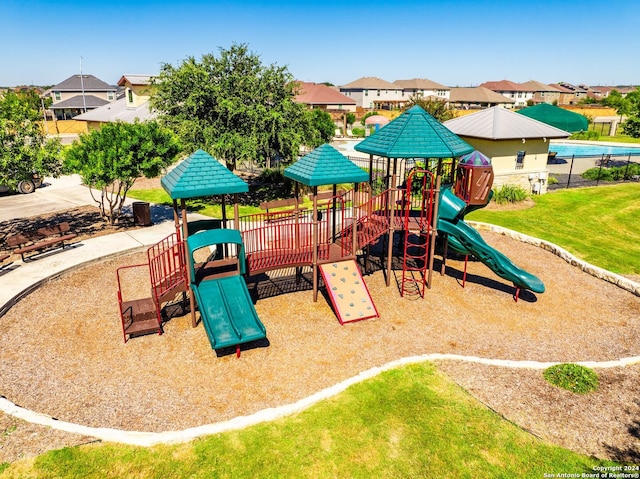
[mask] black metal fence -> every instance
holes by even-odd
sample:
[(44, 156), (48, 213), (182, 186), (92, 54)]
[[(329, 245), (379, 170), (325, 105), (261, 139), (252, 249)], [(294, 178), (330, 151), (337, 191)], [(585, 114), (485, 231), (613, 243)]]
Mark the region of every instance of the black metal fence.
[(605, 154), (594, 156), (573, 155), (564, 157), (558, 156), (548, 161), (549, 176), (548, 189), (553, 190), (577, 187), (595, 186), (606, 184), (640, 181), (640, 154), (636, 155), (629, 153), (621, 155)]

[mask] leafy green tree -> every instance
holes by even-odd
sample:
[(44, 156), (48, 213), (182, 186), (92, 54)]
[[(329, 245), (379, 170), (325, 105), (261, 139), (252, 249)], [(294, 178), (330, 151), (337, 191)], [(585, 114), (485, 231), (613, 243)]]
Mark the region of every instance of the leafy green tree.
[[(83, 182), (91, 188), (91, 196), (99, 206), (101, 217), (112, 224), (118, 223), (122, 213), (122, 209), (127, 193), (137, 178), (143, 176), (150, 178), (157, 177), (163, 169), (173, 163), (181, 150), (177, 138), (172, 132), (153, 121), (132, 123), (116, 122), (105, 124), (102, 128), (80, 136), (66, 153), (65, 167), (81, 175)], [(100, 197), (96, 198), (93, 189), (100, 191)]]
[(150, 101), (153, 109), (160, 113), (160, 121), (176, 131), (186, 150), (204, 149), (227, 163), (230, 168), (235, 168), (238, 163), (247, 160), (256, 160), (261, 164), (269, 164), (272, 157), (279, 156), (289, 161), (298, 157), (300, 146), (314, 140), (314, 132), (304, 105), (294, 102), (298, 85), (286, 68), (273, 65), (263, 66), (258, 55), (248, 51), (247, 44), (235, 44), (228, 50), (220, 49), (219, 56), (211, 54), (202, 55), (201, 62), (190, 56), (177, 67), (167, 64), (163, 65), (160, 73), (155, 80), (155, 89)]
[(0, 99), (0, 184), (8, 185), (12, 189), (17, 187), (20, 181), (30, 179), (33, 173), (43, 176), (58, 176), (61, 170), (60, 143), (58, 139), (47, 139), (40, 123), (42, 116), (39, 97), (35, 91), (30, 91), (17, 93), (8, 90)]
[(630, 136), (636, 138), (640, 138), (640, 86), (637, 89), (627, 94), (625, 98), (627, 108), (626, 112), (628, 116), (626, 121), (622, 125), (624, 132)]
[(424, 98), (418, 95), (419, 96), (411, 96), (403, 111), (411, 108), (416, 105), (419, 106), (441, 123), (456, 117), (456, 111), (450, 107), (446, 100), (442, 99), (437, 99), (432, 97)]
[(354, 124), (356, 120), (356, 116), (354, 113), (350, 112), (346, 114), (346, 121), (347, 125), (352, 125)]
[(313, 147), (317, 147), (325, 143), (330, 142), (334, 135), (335, 131), (335, 124), (329, 113), (321, 109), (313, 109), (308, 111), (315, 135), (313, 139), (307, 146)]

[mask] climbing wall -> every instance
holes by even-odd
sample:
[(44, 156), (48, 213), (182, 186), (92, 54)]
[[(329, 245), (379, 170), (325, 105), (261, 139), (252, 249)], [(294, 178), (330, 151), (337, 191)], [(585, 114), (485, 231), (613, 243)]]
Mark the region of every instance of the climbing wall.
[(378, 313), (357, 265), (354, 260), (348, 260), (321, 265), (320, 270), (328, 293), (340, 324), (378, 317)]

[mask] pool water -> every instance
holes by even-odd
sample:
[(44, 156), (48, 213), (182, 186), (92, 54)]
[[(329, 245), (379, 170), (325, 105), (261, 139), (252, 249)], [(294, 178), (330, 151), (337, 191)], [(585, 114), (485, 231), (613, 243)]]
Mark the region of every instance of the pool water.
[(562, 143), (551, 143), (549, 147), (550, 152), (554, 151), (557, 152), (556, 158), (570, 158), (575, 155), (576, 156), (598, 157), (603, 155), (622, 156), (627, 156), (630, 154), (633, 156), (640, 155), (640, 146), (620, 146), (598, 145), (564, 144)]

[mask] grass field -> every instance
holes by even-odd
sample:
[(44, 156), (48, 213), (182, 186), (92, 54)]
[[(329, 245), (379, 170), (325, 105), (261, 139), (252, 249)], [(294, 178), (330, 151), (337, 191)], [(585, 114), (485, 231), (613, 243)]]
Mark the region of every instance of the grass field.
[(640, 275), (640, 229), (637, 222), (640, 217), (640, 183), (628, 183), (627, 184), (563, 190), (531, 198), (536, 203), (533, 208), (514, 211), (498, 211), (478, 210), (468, 215), (467, 219), (495, 224), (555, 243), (582, 259), (590, 263), (620, 274)]
[(220, 434), (183, 444), (143, 448), (111, 444), (82, 446), (50, 452), (31, 460), (15, 462), (0, 478), (162, 478), (413, 478), (473, 477), (496, 478), (541, 478), (548, 472), (585, 473), (593, 471), (593, 467), (613, 464), (577, 454), (543, 442), (487, 409), (430, 364), (420, 364), (386, 372), (375, 378), (351, 387), (343, 393), (294, 416), (237, 431)]

